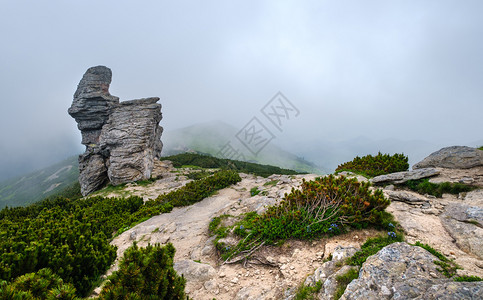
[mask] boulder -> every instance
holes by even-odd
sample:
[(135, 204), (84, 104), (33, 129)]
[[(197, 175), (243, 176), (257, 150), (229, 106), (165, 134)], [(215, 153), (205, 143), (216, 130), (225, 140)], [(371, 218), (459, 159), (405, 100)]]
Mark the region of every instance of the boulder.
[(111, 70), (104, 66), (96, 66), (88, 69), (81, 80), (74, 95), (74, 99), (68, 112), (76, 121), (82, 136), (82, 144), (86, 146), (86, 152), (79, 157), (79, 164), (81, 192), (85, 196), (100, 188), (108, 182), (114, 185), (150, 178), (155, 159), (160, 157), (163, 146), (160, 139), (163, 129), (158, 125), (162, 117), (160, 104), (156, 103), (159, 99), (157, 97), (120, 102), (118, 97), (110, 95), (109, 90), (112, 74)]
[(384, 190), (384, 192), (388, 197), (391, 201), (406, 202), (404, 203), (411, 204), (418, 204), (429, 203), (429, 199), (419, 194), (414, 192), (395, 190)]
[(443, 148), (431, 154), (420, 162), (414, 165), (412, 169), (418, 169), (432, 167), (436, 167), (454, 169), (467, 169), (483, 165), (483, 151), (475, 148), (464, 146), (452, 146), (450, 147)]
[(460, 203), (454, 203), (447, 205), (443, 213), (440, 217), (442, 224), (447, 231), (456, 241), (456, 243), (461, 250), (475, 255), (482, 259), (483, 259), (483, 208), (478, 206), (472, 206)]
[(186, 279), (188, 283), (192, 284), (197, 283), (203, 283), (214, 278), (216, 276), (216, 272), (214, 268), (208, 264), (201, 263), (195, 262), (191, 260), (184, 260), (176, 262), (173, 266), (174, 270), (180, 275), (182, 274)]
[(440, 171), (434, 168), (422, 168), (422, 169), (400, 172), (392, 173), (390, 174), (377, 176), (371, 179), (370, 178), (370, 182), (375, 184), (384, 183), (389, 183), (400, 184), (406, 182), (410, 180), (416, 180), (430, 177), (438, 175)]
[[(362, 266), (359, 274), (359, 278), (352, 281), (347, 287), (344, 293), (340, 299), (449, 299), (481, 299), (483, 296), (483, 285), (479, 282), (454, 282), (450, 279), (446, 278), (436, 269), (437, 267), (433, 262), (436, 258), (423, 248), (415, 246), (411, 246), (405, 243), (395, 243), (385, 247), (373, 256), (370, 256)], [(462, 295), (470, 295), (470, 297), (462, 297)], [(438, 295), (444, 298), (437, 298)]]

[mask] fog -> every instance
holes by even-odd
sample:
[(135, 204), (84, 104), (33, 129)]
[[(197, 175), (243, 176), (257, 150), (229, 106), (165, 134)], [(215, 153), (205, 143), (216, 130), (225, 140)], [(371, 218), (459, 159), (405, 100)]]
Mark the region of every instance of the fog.
[[(272, 129), (276, 137), (272, 142), (296, 154), (321, 164), (327, 163), (329, 151), (342, 153), (347, 150), (332, 147), (347, 147), (352, 149), (350, 153), (388, 149), (392, 145), (425, 145), (427, 149), (453, 145), (482, 145), (483, 85), (483, 2), (477, 1), (153, 1), (1, 1), (0, 22), (1, 39), (0, 56), (0, 179), (45, 166), (83, 151), (75, 121), (67, 114), (76, 87), (84, 72), (91, 66), (104, 65), (112, 69), (113, 77), (110, 93), (125, 100), (158, 95), (163, 108), (162, 127), (169, 130), (217, 119), (241, 129), (254, 116), (262, 118), (260, 110), (280, 90), (299, 111), (299, 115), (286, 122), (281, 130)], [(372, 145), (371, 149), (356, 146), (361, 139)]]

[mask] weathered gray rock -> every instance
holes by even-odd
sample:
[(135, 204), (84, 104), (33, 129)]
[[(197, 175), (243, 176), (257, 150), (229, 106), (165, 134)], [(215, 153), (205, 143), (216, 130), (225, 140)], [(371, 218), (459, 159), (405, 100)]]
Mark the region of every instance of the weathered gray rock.
[(214, 278), (216, 276), (216, 272), (214, 268), (208, 264), (198, 263), (191, 260), (184, 260), (176, 262), (173, 266), (174, 270), (179, 274), (182, 274), (190, 284), (197, 283), (203, 283)]
[[(450, 279), (444, 277), (440, 272), (436, 270), (436, 266), (433, 262), (436, 258), (423, 248), (415, 246), (411, 246), (405, 243), (394, 243), (383, 248), (376, 254), (369, 257), (363, 265), (359, 274), (359, 278), (354, 280), (347, 286), (346, 290), (340, 299), (440, 299), (435, 296), (442, 294), (440, 288), (445, 291), (444, 299), (481, 299), (483, 296), (483, 285), (479, 282), (454, 282)], [(467, 298), (460, 295), (471, 295)]]
[(480, 282), (452, 282), (450, 281), (445, 283), (433, 285), (422, 295), (415, 299), (419, 299), (423, 300), (430, 299), (447, 300), (462, 299), (470, 299), (472, 300), (483, 299), (483, 284)]
[(336, 291), (338, 286), (337, 277), (345, 274), (351, 270), (353, 269), (357, 269), (357, 267), (355, 266), (350, 266), (346, 265), (339, 269), (338, 271), (334, 273), (325, 280), (319, 293), (319, 299), (324, 299), (329, 300), (334, 299), (334, 295)]
[(337, 246), (332, 254), (332, 260), (328, 261), (324, 263), (320, 267), (315, 270), (314, 274), (308, 276), (303, 284), (310, 286), (314, 286), (319, 280), (323, 283), (332, 275), (336, 272), (337, 268), (337, 263), (345, 260), (349, 257), (353, 256), (359, 249), (352, 247), (347, 247)]
[(377, 176), (371, 179), (370, 178), (370, 182), (375, 184), (384, 183), (389, 183), (400, 184), (406, 182), (410, 180), (416, 180), (430, 177), (438, 175), (441, 172), (434, 168), (422, 168), (422, 169), (400, 172), (392, 173), (390, 174)]
[(468, 253), (471, 253), (477, 256), (481, 259), (483, 259), (483, 208), (478, 206), (471, 206), (460, 203), (452, 203), (447, 206), (440, 218), (443, 225), (447, 231), (456, 241), (459, 248)]
[(82, 135), (82, 142), (86, 147), (86, 152), (79, 157), (80, 184), (82, 194), (86, 195), (102, 187), (106, 182), (110, 182), (114, 185), (150, 178), (155, 159), (160, 157), (162, 149), (162, 144), (160, 140), (162, 129), (158, 124), (162, 118), (161, 105), (156, 103), (160, 98), (150, 98), (119, 102), (119, 98), (109, 94), (109, 88), (112, 74), (109, 68), (102, 66), (96, 66), (88, 69), (81, 80), (75, 93), (73, 102), (68, 112), (77, 122)]
[(410, 204), (418, 204), (429, 203), (429, 199), (417, 193), (413, 192), (397, 190), (384, 190), (384, 192), (389, 198), (392, 201), (404, 202)]
[(468, 169), (474, 167), (483, 165), (483, 151), (475, 148), (464, 146), (453, 146), (449, 147), (443, 148), (431, 154), (420, 162), (414, 165), (412, 169), (418, 169), (432, 167), (436, 167), (454, 169)]

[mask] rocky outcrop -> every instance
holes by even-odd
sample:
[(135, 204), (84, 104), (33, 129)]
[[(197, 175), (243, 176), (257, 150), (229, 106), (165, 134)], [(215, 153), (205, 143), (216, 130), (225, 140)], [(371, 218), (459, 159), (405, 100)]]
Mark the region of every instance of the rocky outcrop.
[(82, 136), (82, 144), (86, 146), (86, 152), (79, 157), (79, 179), (82, 194), (86, 195), (98, 189), (108, 182), (117, 185), (123, 183), (150, 178), (155, 158), (160, 158), (162, 147), (160, 139), (162, 128), (158, 125), (162, 117), (160, 104), (156, 103), (160, 98), (149, 98), (120, 102), (118, 97), (110, 95), (109, 90), (112, 74), (109, 68), (102, 66), (88, 68), (79, 84), (68, 112), (76, 121)]
[(340, 299), (434, 299), (479, 299), (483, 298), (483, 285), (479, 282), (455, 282), (450, 279), (446, 278), (437, 270), (437, 266), (434, 263), (435, 257), (424, 249), (416, 246), (411, 246), (405, 243), (395, 243), (381, 249), (377, 254), (369, 257), (363, 265), (359, 273), (359, 278), (352, 281), (347, 287), (344, 293)]
[(443, 213), (440, 217), (443, 225), (448, 232), (456, 241), (458, 247), (464, 251), (475, 255), (482, 259), (483, 259), (483, 208), (478, 206), (472, 206), (460, 203), (453, 203), (448, 205)]
[(465, 146), (453, 146), (449, 147), (443, 148), (431, 154), (423, 160), (413, 166), (413, 169), (418, 169), (432, 167), (436, 167), (454, 169), (467, 169), (478, 166), (483, 166), (483, 151), (478, 149)]
[(430, 177), (438, 175), (441, 172), (434, 168), (424, 168), (410, 171), (398, 172), (385, 175), (376, 176), (369, 181), (374, 184), (385, 183), (389, 183), (400, 184), (406, 182), (410, 180), (416, 180)]

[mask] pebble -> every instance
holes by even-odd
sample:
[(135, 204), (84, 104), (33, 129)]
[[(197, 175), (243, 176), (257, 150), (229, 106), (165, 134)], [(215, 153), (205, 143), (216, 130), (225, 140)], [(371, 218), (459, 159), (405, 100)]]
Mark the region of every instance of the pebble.
[(236, 284), (237, 284), (239, 280), (238, 277), (234, 277), (231, 281), (231, 283)]

